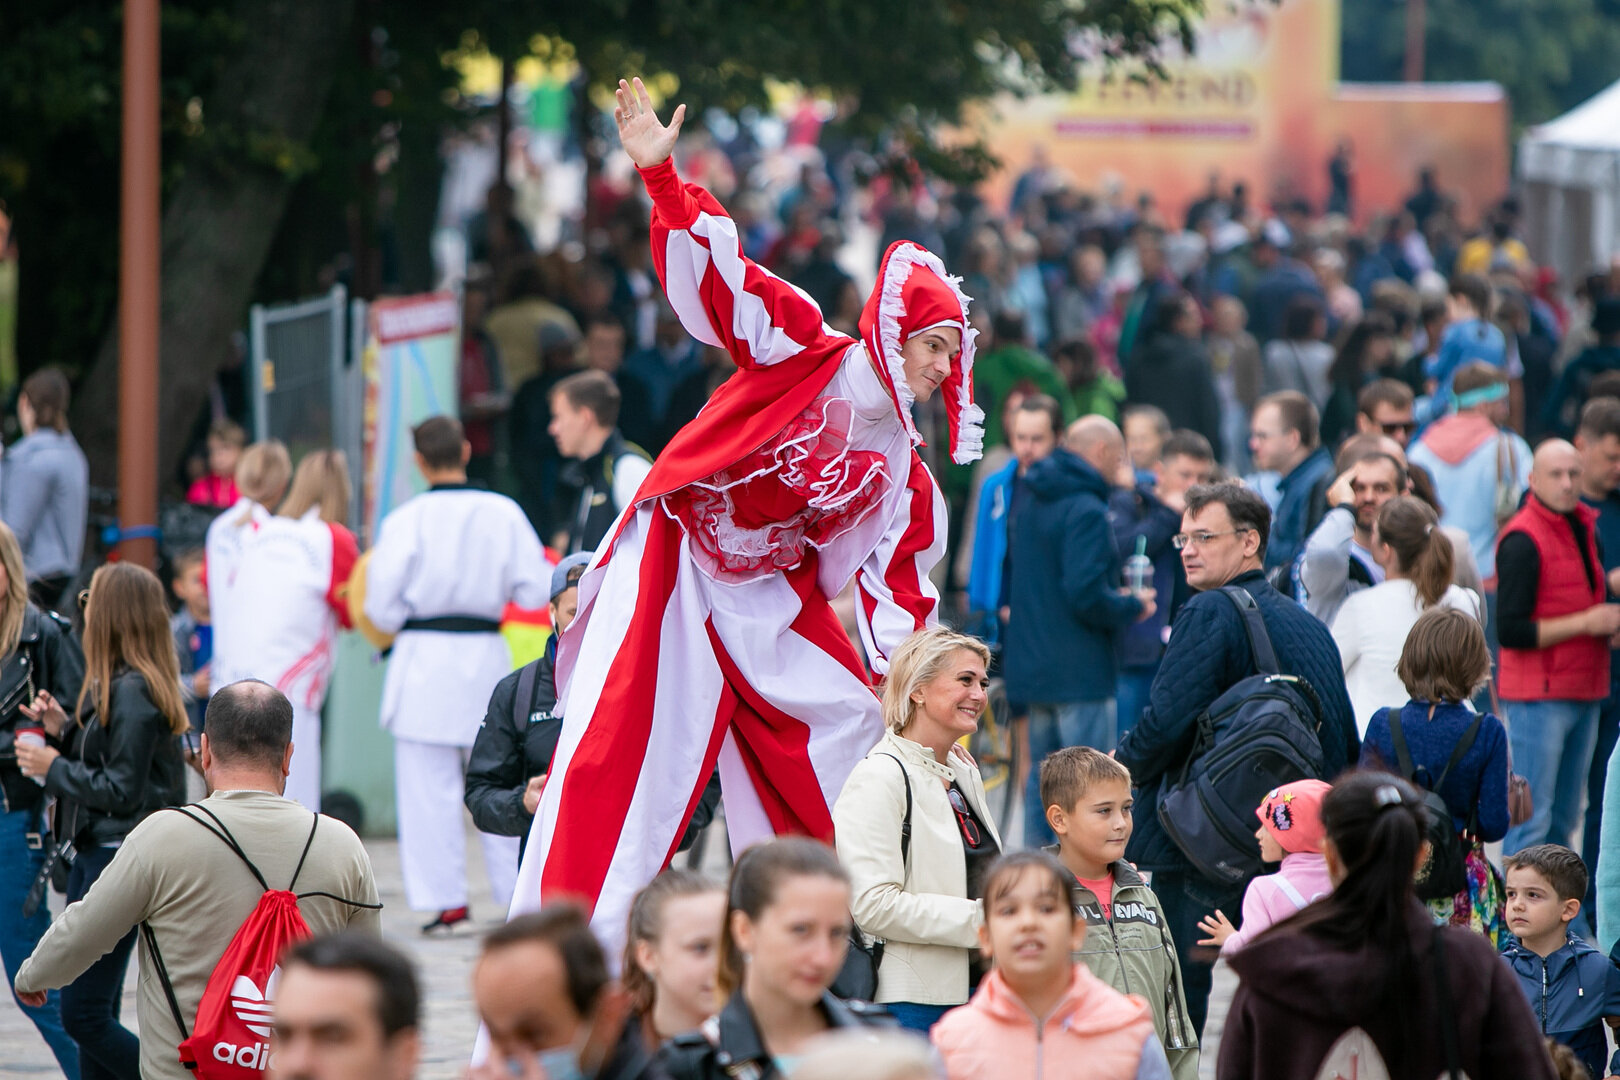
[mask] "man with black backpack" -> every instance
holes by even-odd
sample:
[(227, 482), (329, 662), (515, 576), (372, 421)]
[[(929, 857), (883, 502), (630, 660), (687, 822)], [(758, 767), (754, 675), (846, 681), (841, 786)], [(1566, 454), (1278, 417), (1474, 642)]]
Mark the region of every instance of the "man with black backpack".
[(1198, 919), (1212, 909), (1237, 910), (1246, 883), (1260, 869), (1252, 841), (1252, 811), (1266, 791), (1247, 801), (1245, 831), (1235, 834), (1231, 806), (1245, 803), (1244, 782), (1260, 776), (1268, 784), (1313, 777), (1329, 781), (1359, 757), (1359, 744), (1336, 645), (1325, 625), (1266, 582), (1263, 569), (1272, 516), (1261, 496), (1236, 483), (1196, 486), (1187, 493), (1181, 533), (1175, 538), (1190, 587), (1198, 591), (1177, 613), (1160, 670), (1140, 722), (1121, 740), (1116, 756), (1137, 779), (1139, 814), (1126, 857), (1141, 870), (1150, 871), (1180, 958), (1189, 1014), (1201, 1034), (1206, 1014), (1215, 950), (1196, 948)]
[[(593, 555), (588, 551), (564, 557), (552, 570), (549, 607), (553, 630), (542, 656), (503, 678), (493, 691), (468, 759), (464, 799), (476, 827), (489, 834), (520, 837), (520, 851), (525, 844), (561, 732), (562, 719), (556, 712), (555, 667), (559, 637), (573, 620), (577, 610), (577, 584)], [(711, 819), (719, 798), (718, 773), (708, 785), (678, 850), (685, 850)]]
[[(261, 1068), (269, 1052), (269, 1010), (278, 982), (273, 966), (283, 937), (350, 929), (380, 934), (378, 894), (369, 858), (356, 834), (336, 819), (320, 817), (283, 796), (291, 755), (292, 707), (286, 696), (265, 683), (247, 679), (219, 689), (209, 701), (200, 755), (210, 796), (198, 804), (153, 813), (128, 835), (92, 890), (58, 917), (18, 972), (13, 986), (25, 1005), (42, 1001), (47, 990), (71, 983), (137, 925), (142, 927), (138, 1013), (142, 1076), (148, 1080), (187, 1080), (214, 1075), (221, 1062)], [(273, 932), (259, 936), (265, 903), (279, 893), (284, 910)], [(176, 1049), (185, 1040), (203, 1068), (195, 1075), (183, 1066)], [(235, 968), (221, 961), (228, 956), (258, 957)]]

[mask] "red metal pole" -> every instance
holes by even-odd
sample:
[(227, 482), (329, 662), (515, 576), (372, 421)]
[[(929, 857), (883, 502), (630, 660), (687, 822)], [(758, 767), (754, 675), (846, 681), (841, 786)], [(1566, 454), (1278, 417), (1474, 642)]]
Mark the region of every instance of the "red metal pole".
[(1425, 54), (1426, 0), (1406, 0), (1405, 50), (1403, 80), (1407, 82), (1420, 82), (1424, 80)]
[[(161, 210), (159, 178), (160, 156), (159, 105), (160, 40), (159, 0), (124, 0), (124, 24), (119, 316), (119, 389), (118, 483), (120, 527), (126, 530), (155, 528), (157, 521), (157, 475)], [(141, 535), (120, 542), (121, 558), (155, 569), (157, 550), (153, 536)]]

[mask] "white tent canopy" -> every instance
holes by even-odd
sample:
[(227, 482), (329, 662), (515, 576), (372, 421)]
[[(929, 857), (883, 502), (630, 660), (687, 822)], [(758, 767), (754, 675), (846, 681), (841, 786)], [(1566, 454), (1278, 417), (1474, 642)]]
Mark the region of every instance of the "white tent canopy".
[(1518, 144), (1518, 167), (1524, 190), (1526, 238), (1536, 261), (1556, 266), (1566, 283), (1607, 263), (1620, 249), (1620, 85), (1619, 81), (1559, 118), (1527, 130)]

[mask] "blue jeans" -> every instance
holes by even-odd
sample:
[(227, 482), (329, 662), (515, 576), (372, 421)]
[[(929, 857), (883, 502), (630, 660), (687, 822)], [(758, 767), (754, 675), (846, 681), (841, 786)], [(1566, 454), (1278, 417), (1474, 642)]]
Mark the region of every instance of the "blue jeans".
[(1029, 773), (1025, 796), (1024, 844), (1032, 848), (1056, 843), (1056, 838), (1046, 821), (1044, 804), (1040, 796), (1039, 775), (1041, 763), (1048, 754), (1065, 747), (1088, 746), (1109, 753), (1117, 746), (1115, 704), (1113, 698), (1104, 700), (1058, 704), (1030, 704), (1028, 717)]
[[(78, 1043), (80, 1080), (139, 1080), (139, 1039), (119, 1022), (124, 979), (138, 931), (132, 928), (116, 945), (62, 991), (62, 1020), (67, 1033)], [(115, 855), (117, 850), (97, 846), (79, 852), (69, 873), (67, 899), (70, 904), (82, 899)]]
[[(1125, 667), (1120, 670), (1116, 685), (1117, 739), (1121, 739), (1140, 719), (1143, 711), (1150, 704), (1150, 691), (1159, 667), (1156, 663), (1151, 665)], [(1116, 746), (1098, 747), (1106, 752), (1116, 748)]]
[(883, 1005), (895, 1018), (901, 1028), (917, 1032), (927, 1037), (931, 1027), (952, 1007), (900, 1002), (893, 1002)]
[[(18, 970), (37, 945), (50, 923), (49, 910), (43, 901), (33, 916), (25, 919), (20, 913), (27, 894), (45, 861), (44, 845), (34, 849), (28, 846), (27, 836), (39, 826), (38, 810), (17, 810), (0, 813), (0, 958), (3, 962), (8, 990), (13, 984)], [(19, 1006), (34, 1024), (48, 1045), (68, 1080), (79, 1080), (78, 1049), (62, 1026), (59, 994), (53, 991), (48, 994), (46, 1004), (38, 1007)]]
[(1504, 710), (1508, 715), (1514, 770), (1528, 779), (1534, 808), (1530, 820), (1509, 830), (1502, 845), (1505, 856), (1524, 848), (1548, 842), (1568, 846), (1580, 817), (1597, 736), (1601, 701), (1537, 701), (1533, 702), (1504, 702)]

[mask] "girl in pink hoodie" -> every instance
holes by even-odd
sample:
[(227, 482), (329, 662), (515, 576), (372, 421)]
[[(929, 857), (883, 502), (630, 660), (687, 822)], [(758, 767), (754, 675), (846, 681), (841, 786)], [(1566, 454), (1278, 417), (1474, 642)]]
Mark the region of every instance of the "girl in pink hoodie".
[(1332, 885), (1321, 849), (1324, 831), (1321, 815), (1321, 801), (1332, 785), (1315, 779), (1292, 782), (1270, 791), (1256, 811), (1261, 823), (1255, 834), (1264, 862), (1281, 862), (1278, 873), (1253, 878), (1244, 893), (1241, 929), (1236, 929), (1219, 909), (1199, 922), (1199, 928), (1210, 935), (1197, 944), (1219, 946), (1222, 954), (1229, 957), (1267, 928), (1287, 918), (1331, 892)]
[(1140, 997), (1121, 995), (1070, 958), (1083, 944), (1086, 923), (1078, 920), (1069, 897), (1068, 874), (1054, 856), (1034, 849), (1002, 857), (990, 868), (984, 887), (985, 920), (979, 931), (983, 954), (995, 963), (969, 1002), (949, 1012), (932, 1028), (931, 1036), (945, 1063), (948, 1080), (1171, 1080), (1168, 1060), (1154, 1032), (1151, 1009)]

